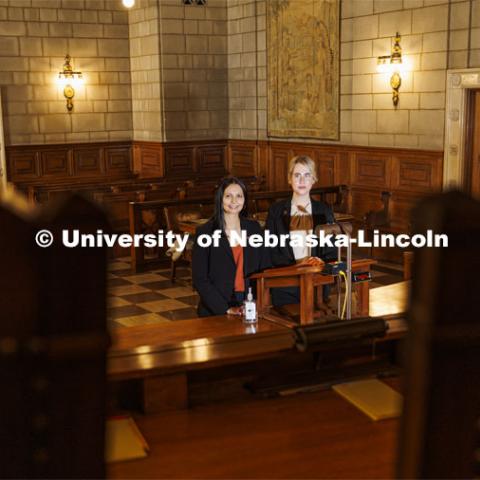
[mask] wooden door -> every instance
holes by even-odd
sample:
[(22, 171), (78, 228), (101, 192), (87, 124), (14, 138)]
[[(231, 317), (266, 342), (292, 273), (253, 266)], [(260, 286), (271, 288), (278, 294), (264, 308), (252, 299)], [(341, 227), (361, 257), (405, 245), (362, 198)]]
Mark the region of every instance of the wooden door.
[(470, 172), (471, 176), (470, 181), (470, 191), (473, 197), (480, 199), (480, 90), (472, 91), (472, 101), (473, 105), (472, 112), (473, 127), (471, 131), (472, 132), (472, 136), (470, 164)]
[(3, 126), (3, 119), (1, 103), (1, 93), (0, 96), (0, 195), (2, 190), (6, 188), (7, 180), (6, 164), (5, 149), (4, 137)]

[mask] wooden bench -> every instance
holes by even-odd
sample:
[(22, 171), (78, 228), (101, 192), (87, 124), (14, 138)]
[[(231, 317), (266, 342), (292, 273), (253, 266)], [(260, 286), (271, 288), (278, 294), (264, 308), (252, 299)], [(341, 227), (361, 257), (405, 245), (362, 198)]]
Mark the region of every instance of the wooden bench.
[(132, 179), (127, 180), (111, 181), (105, 181), (99, 182), (97, 181), (54, 184), (48, 185), (30, 185), (28, 188), (28, 194), (29, 200), (39, 203), (47, 203), (52, 200), (65, 197), (73, 193), (80, 193), (88, 197), (93, 198), (94, 193), (118, 193), (130, 191), (142, 191), (157, 190), (169, 186), (186, 187), (186, 183), (175, 181), (166, 181), (164, 178)]
[[(199, 205), (213, 205), (214, 201), (213, 195), (208, 196), (185, 198), (181, 200), (150, 201), (140, 202), (132, 201), (129, 206), (129, 213), (130, 235), (154, 233), (154, 228), (167, 228), (167, 223), (165, 219), (165, 208), (182, 205), (195, 207)], [(288, 191), (255, 191), (249, 192), (249, 211), (251, 215), (268, 210), (269, 206), (276, 201), (291, 196), (292, 192)], [(344, 184), (339, 186), (320, 187), (312, 189), (311, 194), (314, 198), (324, 201), (331, 198), (334, 211), (345, 211), (347, 188)], [(165, 259), (161, 257), (165, 250), (157, 249), (147, 255), (143, 246), (131, 246), (131, 268), (133, 273), (154, 265)]]
[[(371, 241), (375, 230), (382, 234), (410, 234), (412, 230), (412, 226), (410, 218), (412, 209), (419, 200), (433, 194), (432, 193), (400, 192), (382, 191), (377, 203), (383, 207), (373, 209), (368, 211), (364, 214), (362, 219), (357, 219), (356, 225), (366, 231), (366, 240)], [(403, 250), (398, 247), (392, 248), (372, 247), (370, 249), (370, 256), (375, 256), (375, 258), (400, 263), (404, 262)], [(407, 254), (407, 263), (409, 259)]]
[(167, 184), (152, 190), (139, 190), (116, 192), (103, 192), (94, 194), (94, 200), (98, 203), (103, 206), (107, 213), (114, 230), (121, 232), (128, 232), (129, 228), (129, 202), (153, 200), (154, 201), (174, 199), (180, 200), (179, 188), (174, 184)]

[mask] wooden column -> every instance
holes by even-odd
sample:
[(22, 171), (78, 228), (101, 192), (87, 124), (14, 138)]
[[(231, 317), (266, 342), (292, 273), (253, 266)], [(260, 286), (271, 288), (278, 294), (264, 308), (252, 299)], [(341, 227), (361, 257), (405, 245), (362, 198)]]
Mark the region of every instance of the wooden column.
[[(80, 197), (72, 197), (57, 211), (47, 211), (40, 217), (33, 218), (16, 203), (0, 205), (0, 292), (0, 383), (2, 391), (0, 398), (0, 448), (6, 461), (1, 464), (2, 476), (16, 478), (101, 478), (105, 475), (104, 464), (104, 447), (107, 331), (106, 326), (106, 250), (102, 248), (68, 248), (61, 245), (62, 231), (78, 229), (80, 233), (95, 233), (98, 229), (107, 230), (106, 220), (97, 207)], [(44, 228), (53, 234), (54, 244), (47, 248), (40, 248), (35, 242), (36, 233)]]

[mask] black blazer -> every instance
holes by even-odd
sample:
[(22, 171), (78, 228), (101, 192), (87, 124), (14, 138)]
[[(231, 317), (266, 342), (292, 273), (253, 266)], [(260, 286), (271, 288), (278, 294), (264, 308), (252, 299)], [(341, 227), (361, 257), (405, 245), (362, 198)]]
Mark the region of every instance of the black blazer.
[[(200, 296), (200, 302), (198, 308), (199, 316), (218, 315), (225, 314), (234, 293), (234, 284), (236, 269), (232, 251), (227, 237), (223, 231), (218, 248), (213, 246), (205, 248), (198, 245), (196, 239), (201, 234), (212, 234), (215, 230), (214, 222), (211, 220), (197, 228), (192, 254), (192, 270), (193, 284)], [(248, 276), (270, 266), (268, 254), (263, 246), (256, 248), (247, 245), (243, 250), (244, 272), (246, 288), (250, 286)], [(250, 235), (257, 234), (263, 235), (263, 231), (257, 222), (243, 218), (241, 218), (241, 229), (247, 231), (247, 239)]]
[[(276, 235), (289, 234), (291, 203), (292, 197), (277, 202), (270, 206), (267, 218), (265, 229)], [(311, 199), (313, 223), (313, 231), (317, 225), (333, 223), (335, 221), (332, 209), (325, 203)], [(269, 248), (271, 264), (274, 266), (285, 266), (295, 263), (293, 250), (288, 244), (284, 247), (280, 246)], [(337, 252), (335, 248), (329, 247), (314, 247), (311, 252), (312, 256), (316, 256), (326, 261), (336, 260), (337, 256)]]

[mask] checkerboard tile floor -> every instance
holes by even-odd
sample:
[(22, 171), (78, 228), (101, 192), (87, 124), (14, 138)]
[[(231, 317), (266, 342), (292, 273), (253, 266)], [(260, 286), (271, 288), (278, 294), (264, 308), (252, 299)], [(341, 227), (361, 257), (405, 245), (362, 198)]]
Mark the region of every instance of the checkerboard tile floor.
[[(160, 323), (197, 317), (196, 308), (198, 301), (198, 296), (190, 283), (190, 271), (186, 268), (177, 267), (177, 280), (173, 285), (169, 279), (170, 270), (166, 268), (153, 270), (146, 273), (132, 274), (130, 270), (130, 260), (127, 256), (110, 261), (108, 276), (108, 317), (112, 327)], [(397, 266), (379, 264), (373, 269), (371, 287), (373, 288), (398, 282), (402, 280), (402, 270)]]

